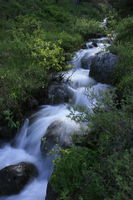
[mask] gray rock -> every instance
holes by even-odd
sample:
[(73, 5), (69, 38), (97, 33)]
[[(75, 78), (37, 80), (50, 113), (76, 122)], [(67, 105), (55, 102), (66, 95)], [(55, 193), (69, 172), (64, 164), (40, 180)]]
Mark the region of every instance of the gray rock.
[(0, 170), (0, 196), (3, 196), (15, 194), (19, 193), (30, 180), (34, 178), (33, 177), (37, 176), (38, 173), (36, 167), (31, 163), (22, 162), (15, 165), (11, 165), (4, 168)]
[(94, 47), (98, 47), (97, 43), (94, 41), (93, 40), (92, 44)]
[(66, 86), (64, 84), (60, 85), (58, 84), (54, 84), (56, 85), (52, 85), (49, 90), (48, 97), (49, 103), (54, 104), (58, 104), (66, 102), (68, 102), (69, 98), (69, 96)]
[(118, 62), (118, 57), (114, 54), (107, 52), (103, 52), (101, 53), (100, 53), (94, 56), (91, 62), (89, 76), (93, 78), (97, 81), (102, 83), (111, 84), (112, 82), (112, 77), (113, 71), (115, 67)]
[(94, 56), (91, 56), (87, 53), (82, 57), (81, 62), (81, 67), (84, 69), (90, 69), (90, 67), (92, 63)]
[(29, 100), (29, 104), (30, 108), (32, 108), (33, 109), (38, 107), (39, 105), (39, 103), (37, 99), (33, 98)]
[(94, 46), (90, 44), (88, 47), (89, 48), (93, 48)]
[(5, 126), (0, 126), (0, 140), (4, 141), (2, 140), (8, 140), (12, 139), (15, 135), (16, 134), (16, 130), (12, 128), (9, 128)]
[(55, 145), (58, 145), (63, 148), (67, 147), (68, 145), (66, 141), (62, 141), (61, 138), (62, 131), (66, 131), (64, 130), (63, 129), (63, 122), (61, 121), (55, 120), (57, 121), (55, 121), (49, 126), (45, 135), (42, 139), (41, 145), (41, 149), (43, 153), (48, 153), (53, 149)]
[(50, 183), (48, 183), (47, 189), (46, 196), (45, 200), (57, 200), (58, 195), (57, 194), (53, 189)]
[(41, 147), (41, 151), (46, 154), (49, 153), (54, 147), (54, 150), (58, 149), (58, 147), (64, 148), (64, 149), (69, 147), (72, 143), (72, 136), (75, 131), (76, 133), (80, 132), (80, 126), (73, 121), (72, 121), (69, 119), (66, 121), (57, 120), (52, 123), (51, 123), (47, 129), (46, 133), (42, 138)]

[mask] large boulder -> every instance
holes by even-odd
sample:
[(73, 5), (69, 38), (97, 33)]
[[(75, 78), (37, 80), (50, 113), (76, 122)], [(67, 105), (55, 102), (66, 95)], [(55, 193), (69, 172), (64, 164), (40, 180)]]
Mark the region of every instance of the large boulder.
[(73, 121), (69, 119), (65, 120), (57, 120), (50, 124), (48, 128), (47, 129), (46, 134), (43, 136), (41, 144), (41, 151), (44, 153), (48, 153), (54, 148), (58, 147), (65, 148), (69, 147), (72, 143), (72, 136), (75, 132), (78, 133), (80, 132), (80, 126), (76, 123)]
[(90, 68), (89, 76), (93, 78), (98, 82), (109, 84), (113, 83), (112, 82), (112, 75), (115, 67), (118, 62), (118, 57), (116, 55), (109, 52), (102, 52), (94, 56), (91, 63)]
[(37, 176), (38, 173), (36, 167), (31, 163), (22, 162), (15, 165), (11, 165), (4, 168), (0, 170), (0, 196), (11, 195), (19, 193), (30, 180), (34, 178), (33, 177)]
[(84, 69), (90, 69), (90, 67), (95, 56), (91, 56), (89, 55), (91, 54), (87, 53), (82, 57), (81, 62), (81, 67)]
[(56, 85), (52, 85), (49, 89), (48, 97), (49, 103), (53, 104), (57, 104), (61, 103), (68, 102), (69, 98), (69, 96), (67, 88), (65, 84), (54, 84)]

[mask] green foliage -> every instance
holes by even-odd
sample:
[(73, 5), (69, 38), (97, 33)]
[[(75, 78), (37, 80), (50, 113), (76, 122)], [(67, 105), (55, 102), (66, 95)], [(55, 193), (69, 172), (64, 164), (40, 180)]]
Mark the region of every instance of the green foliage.
[(133, 11), (133, 6), (131, 5), (133, 5), (131, 0), (123, 0), (115, 1), (117, 0), (112, 0), (113, 4), (113, 5), (117, 10), (120, 16), (121, 14), (122, 17), (126, 17), (132, 15)]
[(133, 59), (132, 54), (133, 56), (133, 50), (132, 46), (128, 43), (120, 43), (119, 45), (119, 42), (117, 46), (117, 44), (112, 45), (111, 50), (112, 52), (116, 53), (119, 57), (119, 61), (117, 66), (114, 72), (113, 78), (114, 80), (114, 84), (118, 84), (121, 80), (124, 77), (130, 74), (132, 74), (133, 70)]
[(132, 172), (131, 170), (133, 151), (125, 151), (120, 154), (116, 153), (107, 157), (103, 157), (100, 153), (96, 151), (90, 150), (84, 147), (74, 147), (69, 150), (64, 152), (63, 153), (63, 159), (56, 161), (56, 166), (54, 170), (54, 174), (52, 176), (51, 182), (54, 190), (58, 195), (57, 199), (62, 200), (60, 199), (67, 200), (92, 200), (90, 199), (99, 200), (119, 200), (123, 199), (128, 200), (132, 199)]
[(81, 19), (77, 19), (75, 25), (75, 31), (79, 32), (81, 34), (85, 37), (89, 35), (89, 34), (93, 34), (97, 33), (102, 32), (102, 28), (100, 28), (100, 23), (97, 21), (93, 19), (89, 20), (91, 19), (79, 18)]
[[(52, 187), (57, 194), (57, 199), (60, 200), (122, 200), (129, 200), (133, 199), (132, 189), (133, 185), (132, 159), (133, 157), (133, 125), (133, 95), (132, 91), (133, 87), (133, 49), (132, 44), (133, 40), (132, 33), (133, 17), (128, 17), (122, 20), (120, 18), (114, 11), (109, 22), (107, 32), (111, 30), (111, 36), (114, 31), (114, 27), (117, 33), (116, 37), (110, 48), (111, 51), (119, 56), (119, 62), (114, 72), (113, 77), (114, 85), (116, 86), (115, 95), (112, 92), (111, 97), (106, 95), (102, 102), (98, 103), (92, 114), (82, 107), (79, 108), (79, 114), (74, 116), (74, 108), (72, 111), (71, 116), (74, 120), (86, 123), (88, 127), (86, 130), (82, 130), (85, 134), (81, 136), (74, 135), (73, 140), (75, 145), (74, 145), (69, 149), (61, 152), (61, 158), (57, 160), (56, 159), (54, 172), (51, 179)], [(85, 18), (78, 18), (75, 22), (75, 30), (84, 36), (88, 34), (89, 25), (94, 32), (99, 30), (99, 26), (95, 25), (93, 30), (93, 24), (98, 23), (97, 21), (89, 20), (89, 21)]]
[[(8, 109), (18, 116), (22, 116), (22, 106), (27, 104), (28, 99), (32, 99), (32, 90), (47, 87), (50, 81), (50, 73), (64, 70), (68, 67), (65, 62), (68, 58), (68, 51), (69, 54), (80, 47), (84, 39), (84, 33), (81, 29), (85, 26), (85, 34), (92, 32), (97, 32), (98, 28), (98, 23), (96, 20), (102, 20), (104, 13), (102, 7), (91, 4), (85, 3), (78, 6), (67, 0), (58, 1), (58, 5), (55, 0), (46, 1), (48, 0), (35, 0), (37, 1), (29, 0), (9, 0), (7, 1), (1, 0), (0, 13), (1, 18), (0, 23), (1, 30), (0, 31), (0, 97), (1, 117), (3, 111)], [(91, 24), (95, 21), (97, 28), (96, 28)], [(79, 26), (81, 26), (80, 30), (78, 30)], [(81, 22), (82, 20), (85, 24)]]
[[(113, 52), (119, 56), (119, 62), (114, 72), (114, 77), (113, 75), (114, 83), (115, 85), (120, 84), (118, 87), (120, 89), (123, 84), (124, 87), (124, 89), (129, 87), (128, 86), (129, 81), (126, 81), (127, 77), (131, 76), (133, 72), (133, 48), (132, 44), (133, 40), (132, 34), (133, 28), (133, 17), (129, 17), (124, 19), (116, 26), (117, 35), (110, 49)], [(127, 84), (127, 86), (125, 85), (124, 84)]]
[(119, 94), (124, 97), (125, 97), (131, 93), (132, 90), (133, 92), (133, 74), (131, 74), (129, 75), (124, 77), (120, 82), (117, 87), (118, 89)]
[(108, 155), (114, 152), (121, 152), (125, 149), (131, 148), (132, 146), (132, 142), (133, 138), (132, 134), (133, 130), (132, 129), (132, 125), (133, 121), (131, 116), (130, 115), (126, 110), (126, 106), (124, 104), (123, 108), (120, 109), (122, 110), (115, 109), (111, 111), (106, 112), (106, 109), (103, 113), (103, 110), (102, 113), (98, 111), (98, 113), (96, 112), (92, 119), (92, 129), (96, 136), (96, 137), (100, 137), (99, 138), (97, 145), (100, 152)]
[(20, 124), (17, 120), (16, 123), (13, 119), (13, 114), (10, 110), (7, 110), (3, 111), (3, 113), (4, 117), (7, 122), (8, 127), (13, 128), (19, 128), (20, 126)]
[[(54, 190), (57, 194), (59, 200), (92, 200), (90, 199), (99, 200), (120, 200), (122, 199), (129, 200), (133, 198), (132, 191), (133, 184), (132, 183), (133, 176), (132, 169), (132, 163), (133, 151), (132, 147), (133, 143), (133, 136), (132, 134), (133, 130), (132, 126), (133, 122), (131, 106), (133, 107), (131, 102), (128, 98), (127, 104), (122, 105), (121, 109), (118, 109), (112, 98), (111, 98), (104, 107), (97, 107), (94, 112), (90, 117), (90, 113), (85, 112), (86, 118), (86, 123), (88, 117), (88, 128), (85, 135), (80, 136), (79, 138), (75, 136), (75, 144), (80, 146), (74, 146), (67, 150), (62, 150), (61, 156), (55, 163), (55, 167), (54, 172), (51, 179), (51, 183)], [(91, 125), (91, 131), (89, 130)], [(80, 142), (78, 141), (80, 138)]]
[(72, 16), (69, 12), (66, 11), (65, 13), (63, 7), (59, 7), (54, 5), (51, 5), (47, 7), (46, 10), (46, 11), (52, 19), (53, 20), (56, 22), (61, 23), (66, 23), (66, 22), (71, 20)]
[[(18, 112), (19, 112), (20, 105), (22, 102), (27, 100), (30, 96), (32, 89), (37, 88), (43, 87), (47, 85), (50, 78), (47, 76), (48, 72), (53, 72), (62, 70), (64, 66), (64, 61), (65, 59), (63, 55), (63, 49), (59, 46), (61, 42), (55, 43), (51, 43), (44, 40), (38, 37), (27, 37), (27, 38), (19, 37), (15, 37), (11, 43), (8, 43), (8, 49), (2, 51), (3, 64), (6, 67), (0, 69), (0, 82), (2, 87), (0, 89), (1, 93), (0, 97), (5, 99), (3, 103), (1, 100), (1, 104), (2, 109), (12, 108)], [(6, 55), (8, 51), (8, 56)]]
[(133, 17), (129, 17), (125, 18), (120, 22), (116, 28), (119, 34), (118, 33), (117, 40), (119, 41), (123, 41), (121, 42), (125, 41), (130, 42), (133, 38), (132, 34), (133, 32)]
[(63, 42), (62, 43), (62, 47), (66, 50), (74, 49), (73, 48), (74, 44), (76, 48), (77, 45), (77, 48), (80, 46), (83, 41), (82, 36), (81, 35), (77, 33), (78, 34), (73, 33), (75, 34), (68, 34), (68, 33), (63, 31), (63, 33), (62, 31), (59, 35), (59, 37)]
[(93, 198), (94, 199), (101, 199), (101, 195), (103, 191), (103, 187), (98, 184), (101, 179), (100, 177), (95, 170), (95, 168), (93, 172), (93, 166), (98, 164), (97, 161), (97, 157), (96, 153), (86, 148), (76, 147), (73, 148), (69, 150), (62, 151), (62, 156), (64, 157), (60, 160), (56, 160), (56, 165), (52, 179), (52, 184), (56, 192), (60, 194), (58, 199), (69, 200), (76, 200), (80, 199), (89, 200)]

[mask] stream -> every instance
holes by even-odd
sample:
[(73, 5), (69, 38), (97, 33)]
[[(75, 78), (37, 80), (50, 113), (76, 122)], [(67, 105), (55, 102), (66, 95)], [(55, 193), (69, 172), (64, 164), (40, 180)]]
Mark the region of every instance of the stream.
[[(106, 84), (99, 83), (90, 77), (89, 76), (89, 69), (83, 69), (81, 65), (81, 60), (87, 53), (90, 57), (100, 52), (105, 50), (109, 45), (108, 38), (101, 38), (96, 40), (98, 45), (94, 47), (92, 42), (86, 42), (86, 49), (82, 49), (76, 52), (74, 57), (70, 63), (74, 66), (74, 67), (66, 72), (62, 72), (64, 79), (64, 84), (66, 89), (70, 95), (70, 99), (69, 103), (65, 103), (53, 105), (43, 105), (39, 108), (38, 112), (34, 113), (29, 119), (26, 119), (24, 124), (14, 140), (14, 145), (8, 144), (3, 144), (0, 149), (0, 169), (4, 168), (4, 167), (22, 162), (29, 162), (34, 164), (38, 170), (38, 176), (34, 178), (32, 182), (29, 182), (19, 194), (15, 195), (1, 197), (0, 200), (44, 200), (46, 195), (46, 191), (49, 178), (53, 170), (53, 161), (57, 155), (53, 155), (47, 156), (43, 154), (40, 147), (42, 138), (46, 133), (48, 127), (53, 123), (57, 121), (62, 122), (58, 130), (61, 130), (60, 140), (69, 143), (69, 138), (73, 132), (80, 129), (80, 124), (78, 124), (74, 121), (69, 118), (70, 111), (69, 107), (73, 105), (82, 105), (91, 110), (95, 107), (98, 98), (94, 97), (97, 95), (100, 99), (103, 91), (109, 90), (110, 86)], [(89, 95), (93, 92), (95, 95), (93, 96)]]

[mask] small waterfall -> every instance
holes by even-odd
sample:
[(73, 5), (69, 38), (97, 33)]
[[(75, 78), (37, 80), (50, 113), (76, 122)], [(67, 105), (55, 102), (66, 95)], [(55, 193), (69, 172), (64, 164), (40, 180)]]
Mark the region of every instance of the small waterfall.
[[(65, 130), (63, 132), (70, 135), (72, 131), (76, 131), (79, 129), (80, 125), (70, 119), (68, 116), (70, 113), (69, 106), (79, 104), (85, 106), (87, 108), (92, 110), (97, 102), (96, 98), (91, 96), (92, 92), (100, 98), (101, 98), (101, 92), (109, 89), (109, 85), (98, 83), (88, 75), (90, 70), (81, 68), (81, 59), (85, 56), (86, 52), (90, 57), (96, 54), (101, 51), (104, 51), (109, 45), (108, 38), (102, 38), (97, 40), (97, 46), (89, 47), (92, 46), (92, 42), (86, 43), (86, 49), (82, 49), (75, 53), (75, 57), (72, 59), (71, 64), (73, 65), (73, 69), (69, 70), (70, 71), (64, 73), (64, 83), (66, 79), (67, 80), (65, 84), (68, 91), (71, 95), (71, 102), (57, 105), (46, 105), (42, 106), (38, 112), (34, 114), (28, 119), (26, 121), (14, 140), (15, 145), (5, 144), (1, 147), (0, 152), (0, 169), (13, 164), (26, 161), (33, 163), (38, 169), (39, 173), (38, 177), (36, 178), (23, 189), (19, 194), (0, 198), (2, 200), (44, 200), (45, 198), (48, 181), (53, 169), (53, 161), (57, 155), (43, 156), (40, 149), (42, 136), (44, 136), (48, 128), (53, 122), (57, 121), (61, 121), (64, 125), (61, 130)], [(62, 137), (66, 137), (64, 134)]]

